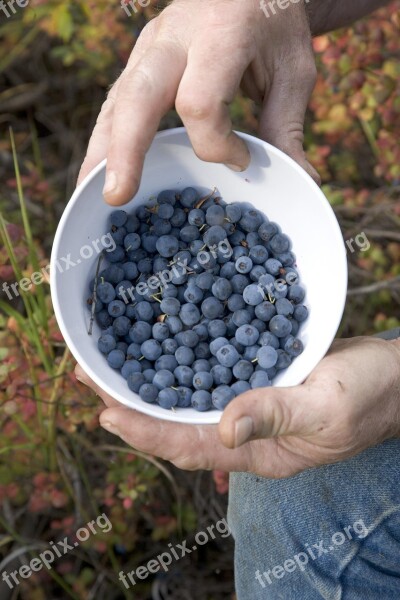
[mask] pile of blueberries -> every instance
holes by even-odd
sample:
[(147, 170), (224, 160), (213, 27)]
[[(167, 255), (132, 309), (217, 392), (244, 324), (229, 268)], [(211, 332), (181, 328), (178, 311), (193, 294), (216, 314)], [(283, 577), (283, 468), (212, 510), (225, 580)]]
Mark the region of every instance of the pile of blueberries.
[(109, 217), (109, 230), (116, 246), (106, 254), (107, 265), (90, 283), (91, 295), (88, 302), (102, 331), (98, 341), (98, 349), (106, 356), (109, 366), (120, 371), (130, 389), (148, 403), (157, 403), (165, 409), (192, 407), (200, 412), (214, 408), (222, 411), (233, 398), (251, 389), (270, 386), (276, 374), (286, 368), (303, 350), (303, 344), (297, 336), (301, 323), (307, 319), (308, 309), (302, 303), (306, 292), (300, 284), (290, 240), (277, 225), (248, 203), (227, 203), (213, 194), (202, 198), (196, 189), (189, 187), (182, 191), (164, 190), (156, 198), (129, 214), (122, 210), (114, 210)]

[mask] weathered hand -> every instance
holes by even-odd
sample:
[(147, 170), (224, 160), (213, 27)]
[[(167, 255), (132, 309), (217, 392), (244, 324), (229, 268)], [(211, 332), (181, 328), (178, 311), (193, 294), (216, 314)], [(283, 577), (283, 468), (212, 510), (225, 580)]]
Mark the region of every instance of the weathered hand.
[(107, 202), (114, 205), (124, 204), (133, 196), (139, 185), (144, 158), (164, 114), (175, 105), (187, 130), (196, 153), (202, 160), (224, 163), (236, 170), (243, 170), (248, 166), (249, 154), (244, 142), (232, 132), (229, 106), (241, 86), (251, 99), (263, 104), (259, 132), (260, 136), (290, 155), (318, 181), (318, 175), (306, 159), (303, 149), (303, 130), (306, 107), (315, 83), (316, 73), (309, 26), (303, 2), (292, 4), (269, 18), (265, 17), (257, 0), (174, 0), (162, 13), (145, 27), (133, 50), (125, 70), (111, 89), (99, 115), (79, 177), (80, 182), (103, 158), (107, 157), (107, 175), (104, 197)]
[(99, 419), (103, 427), (121, 437), (125, 442), (142, 451), (168, 460), (180, 468), (189, 470), (204, 469), (218, 469), (226, 471), (246, 471), (273, 478), (288, 477), (310, 467), (341, 461), (385, 440), (400, 435), (400, 341), (390, 342), (367, 337), (335, 341), (331, 350), (302, 385), (290, 388), (265, 388), (248, 392), (234, 399), (225, 410), (219, 426), (198, 426), (179, 424), (153, 418), (124, 407), (96, 387), (79, 366), (75, 369), (79, 380), (92, 387), (108, 406)]

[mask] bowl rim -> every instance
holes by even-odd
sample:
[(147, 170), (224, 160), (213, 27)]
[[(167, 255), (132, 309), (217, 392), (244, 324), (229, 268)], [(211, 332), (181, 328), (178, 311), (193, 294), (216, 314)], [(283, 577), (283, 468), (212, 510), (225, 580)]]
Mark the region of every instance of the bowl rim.
[[(83, 190), (87, 188), (95, 177), (105, 168), (108, 159), (103, 159), (83, 180), (75, 189), (65, 208), (58, 224), (53, 243), (50, 260), (50, 288), (55, 317), (62, 335), (72, 355), (98, 387), (124, 406), (152, 417), (178, 423), (197, 425), (216, 424), (220, 421), (223, 411), (199, 412), (195, 420), (185, 418), (184, 411), (177, 413), (165, 410), (165, 414), (154, 414), (151, 404), (144, 403), (141, 407), (135, 407), (119, 393), (112, 390), (106, 382), (87, 364), (69, 333), (64, 321), (58, 296), (56, 283), (57, 269), (53, 267), (57, 259), (60, 244), (70, 213), (82, 194)], [(233, 131), (247, 142), (261, 146), (269, 153), (281, 158), (290, 168), (295, 169), (302, 178), (307, 180), (316, 193), (335, 218), (332, 221), (332, 226), (341, 239), (343, 239), (339, 224), (328, 200), (318, 185), (311, 177), (296, 161), (279, 149), (258, 137), (238, 131)], [(337, 253), (336, 260), (341, 263), (339, 267), (343, 277), (343, 286), (339, 293), (335, 291), (338, 310), (340, 317), (338, 327), (343, 316), (347, 295), (348, 273), (346, 249), (343, 243)], [(178, 127), (157, 132), (152, 143), (164, 138), (184, 134), (189, 138), (185, 127)], [(325, 356), (331, 345), (333, 340), (326, 342), (321, 360)], [(316, 365), (304, 375), (302, 383), (316, 366)]]

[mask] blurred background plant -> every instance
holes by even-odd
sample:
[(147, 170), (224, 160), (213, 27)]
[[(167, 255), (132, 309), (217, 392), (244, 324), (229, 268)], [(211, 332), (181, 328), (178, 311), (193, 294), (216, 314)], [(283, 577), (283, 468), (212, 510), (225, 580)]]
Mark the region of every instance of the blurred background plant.
[[(226, 515), (227, 475), (223, 473), (183, 473), (167, 464), (131, 450), (98, 428), (99, 402), (75, 381), (72, 360), (54, 321), (47, 282), (10, 299), (0, 291), (0, 421), (2, 432), (0, 447), (0, 571), (11, 572), (42, 551), (44, 543), (63, 538), (105, 511), (114, 526), (111, 532), (94, 536), (56, 563), (51, 571), (36, 573), (13, 590), (0, 581), (1, 599), (46, 600), (50, 598), (166, 600), (208, 600), (233, 598), (232, 539), (216, 540), (185, 561), (175, 563), (168, 574), (147, 580), (127, 591), (118, 580), (118, 572), (134, 569), (166, 549), (168, 543), (178, 543)], [(129, 17), (117, 2), (32, 0), (8, 20), (0, 14), (0, 173), (2, 184), (0, 195), (0, 283), (17, 281), (48, 264), (52, 240), (59, 218), (73, 190), (89, 137), (109, 85), (117, 78), (143, 25), (161, 9), (157, 1)], [(320, 74), (306, 123), (306, 146), (310, 158), (323, 177), (323, 188), (338, 216), (346, 242), (365, 232), (369, 248), (349, 244), (350, 293), (340, 332), (345, 336), (368, 334), (400, 325), (400, 16), (398, 0), (352, 27), (313, 40)], [(258, 110), (253, 103), (238, 95), (231, 110), (235, 128), (256, 134)], [(179, 117), (172, 111), (162, 120), (161, 129), (180, 125)]]

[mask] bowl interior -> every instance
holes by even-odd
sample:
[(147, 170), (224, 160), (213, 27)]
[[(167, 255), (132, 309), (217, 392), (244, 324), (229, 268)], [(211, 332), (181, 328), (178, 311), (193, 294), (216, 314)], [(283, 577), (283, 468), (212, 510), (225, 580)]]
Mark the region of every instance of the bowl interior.
[[(195, 156), (184, 128), (158, 133), (146, 157), (141, 186), (135, 197), (123, 209), (129, 211), (153, 197), (161, 190), (171, 188), (182, 189), (190, 185), (207, 192), (215, 187), (226, 202), (247, 201), (280, 225), (283, 232), (291, 238), (302, 282), (308, 291), (304, 301), (310, 312), (308, 320), (302, 325), (299, 335), (306, 349), (288, 369), (275, 378), (274, 386), (292, 386), (301, 383), (324, 356), (335, 336), (342, 316), (347, 288), (346, 252), (339, 226), (330, 205), (319, 188), (297, 164), (280, 151), (256, 138), (241, 133), (253, 155), (250, 167), (244, 173), (236, 173), (222, 165), (203, 162)], [(89, 294), (88, 283), (95, 273), (98, 253), (106, 244), (103, 237), (107, 232), (107, 217), (114, 208), (105, 204), (102, 198), (105, 170), (105, 160), (86, 179), (76, 190), (65, 210), (56, 233), (51, 260), (51, 284), (54, 309), (62, 333), (75, 358), (98, 385), (123, 404), (159, 418), (188, 423), (218, 423), (221, 413), (215, 410), (203, 413), (188, 408), (169, 411), (142, 401), (139, 396), (129, 390), (120, 373), (111, 369), (97, 349), (98, 327), (94, 325), (93, 336), (88, 336), (89, 313), (85, 302)]]

